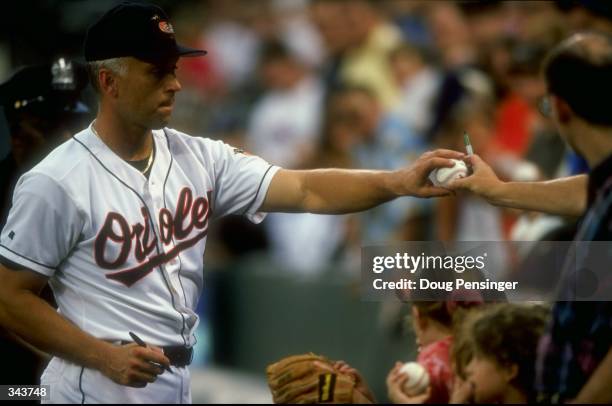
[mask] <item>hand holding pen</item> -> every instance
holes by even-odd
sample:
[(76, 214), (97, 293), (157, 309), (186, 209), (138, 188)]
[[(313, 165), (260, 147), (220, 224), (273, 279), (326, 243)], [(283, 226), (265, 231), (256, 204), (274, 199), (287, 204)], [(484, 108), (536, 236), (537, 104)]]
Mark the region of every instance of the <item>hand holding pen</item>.
[[(138, 336), (134, 333), (130, 331), (129, 334), (132, 339), (136, 342), (136, 344), (142, 347), (147, 347), (147, 344)], [(172, 374), (173, 373), (170, 368), (170, 367), (157, 363), (153, 362), (150, 363), (154, 365), (155, 365), (161, 368), (162, 368)]]

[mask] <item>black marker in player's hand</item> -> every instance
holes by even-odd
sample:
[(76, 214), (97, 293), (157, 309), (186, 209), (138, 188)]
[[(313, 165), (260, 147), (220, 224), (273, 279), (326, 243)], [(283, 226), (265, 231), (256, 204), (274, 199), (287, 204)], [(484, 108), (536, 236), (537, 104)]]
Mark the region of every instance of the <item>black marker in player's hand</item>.
[[(142, 347), (147, 347), (146, 343), (138, 336), (134, 333), (130, 331), (129, 334), (132, 339), (136, 342), (136, 344)], [(174, 374), (173, 373), (170, 368), (160, 364), (153, 362), (150, 363), (153, 364), (162, 368), (172, 374)]]

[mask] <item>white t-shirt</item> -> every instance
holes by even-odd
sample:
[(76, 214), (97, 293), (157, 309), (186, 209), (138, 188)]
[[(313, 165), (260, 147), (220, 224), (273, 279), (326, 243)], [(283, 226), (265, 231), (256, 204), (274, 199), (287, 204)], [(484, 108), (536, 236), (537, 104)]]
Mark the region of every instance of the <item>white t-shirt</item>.
[(249, 121), (247, 139), (249, 150), (269, 161), (284, 167), (293, 168), (302, 163), (306, 150), (311, 150), (316, 147), (320, 124), (323, 89), (321, 83), (315, 79), (307, 77), (293, 88), (285, 91), (277, 90), (268, 91), (255, 105)]
[(153, 131), (156, 154), (149, 178), (116, 155), (92, 132), (90, 126), (60, 146), (18, 181), (7, 223), (0, 237), (0, 256), (26, 268), (48, 276), (61, 314), (81, 329), (101, 339), (130, 340), (128, 332), (133, 331), (147, 342), (156, 345), (194, 345), (193, 333), (199, 321), (195, 309), (203, 287), (203, 259), (209, 219), (233, 213), (244, 214), (253, 222), (260, 222), (265, 215), (257, 212), (264, 200), (269, 185), (278, 168), (255, 156), (248, 155), (220, 141), (194, 137), (169, 129)]

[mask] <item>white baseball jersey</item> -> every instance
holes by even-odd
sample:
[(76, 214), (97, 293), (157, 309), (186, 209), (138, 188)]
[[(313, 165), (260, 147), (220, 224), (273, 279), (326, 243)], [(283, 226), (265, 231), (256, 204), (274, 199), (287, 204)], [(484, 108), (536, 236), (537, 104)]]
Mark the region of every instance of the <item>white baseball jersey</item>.
[(255, 156), (248, 155), (219, 141), (189, 136), (171, 129), (153, 131), (156, 155), (149, 179), (110, 150), (92, 131), (90, 126), (56, 149), (38, 165), (19, 179), (7, 223), (0, 237), (0, 255), (16, 264), (48, 276), (61, 314), (83, 330), (101, 339), (131, 341), (128, 332), (133, 331), (148, 343), (161, 346), (194, 344), (193, 332), (199, 322), (195, 310), (203, 285), (203, 260), (209, 221), (213, 218), (233, 213), (244, 214), (253, 222), (260, 222), (264, 215), (257, 212), (265, 197), (269, 185), (278, 168)]

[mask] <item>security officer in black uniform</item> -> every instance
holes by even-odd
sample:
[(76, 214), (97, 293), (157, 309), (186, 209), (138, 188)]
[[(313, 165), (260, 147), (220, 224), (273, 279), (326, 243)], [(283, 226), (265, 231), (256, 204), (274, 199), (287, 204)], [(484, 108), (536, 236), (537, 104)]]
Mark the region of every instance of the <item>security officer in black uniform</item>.
[[(88, 107), (81, 101), (83, 91), (87, 85), (87, 74), (84, 66), (64, 58), (59, 58), (50, 64), (34, 65), (25, 67), (19, 70), (9, 79), (0, 85), (0, 105), (3, 109), (8, 126), (11, 151), (0, 163), (0, 230), (4, 226), (11, 204), (14, 186), (21, 175), (33, 167), (53, 149), (68, 138), (80, 128), (84, 127), (84, 122), (92, 118)], [(4, 363), (12, 367), (3, 369), (0, 384), (38, 384), (40, 373), (46, 362), (43, 354), (28, 346), (19, 339), (0, 330), (0, 356)], [(47, 286), (40, 294), (53, 304), (53, 296)]]
[(19, 70), (8, 80), (0, 85), (0, 104), (3, 108), (8, 123), (11, 151), (7, 157), (0, 162), (0, 230), (4, 224), (12, 197), (13, 188), (19, 176), (29, 170), (54, 148), (69, 137), (85, 120), (90, 118), (88, 108), (80, 99), (83, 91), (87, 84), (87, 75), (84, 66), (60, 57), (51, 64), (27, 66)]

